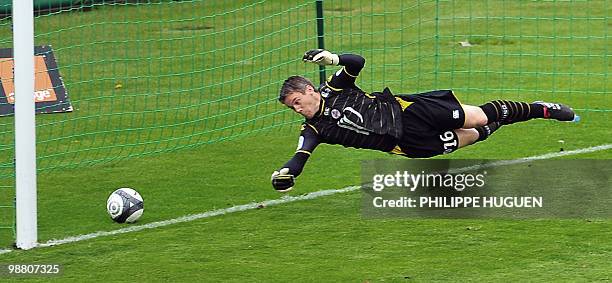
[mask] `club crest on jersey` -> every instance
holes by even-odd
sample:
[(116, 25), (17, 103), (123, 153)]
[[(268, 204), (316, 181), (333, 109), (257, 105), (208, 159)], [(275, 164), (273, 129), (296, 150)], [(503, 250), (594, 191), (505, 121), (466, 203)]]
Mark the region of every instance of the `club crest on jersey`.
[(340, 118), (341, 114), (341, 112), (337, 109), (332, 109), (331, 111), (331, 115), (333, 119), (337, 119)]

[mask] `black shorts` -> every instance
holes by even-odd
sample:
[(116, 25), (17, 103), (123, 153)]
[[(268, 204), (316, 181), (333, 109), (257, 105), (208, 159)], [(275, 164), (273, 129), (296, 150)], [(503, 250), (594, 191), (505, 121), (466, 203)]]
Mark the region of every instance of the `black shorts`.
[(398, 145), (405, 156), (416, 158), (425, 158), (452, 152), (457, 149), (459, 144), (457, 134), (452, 130), (462, 128), (465, 122), (465, 113), (460, 103), (451, 90), (437, 90), (423, 93), (407, 95), (397, 95), (398, 98), (410, 103), (403, 111), (402, 117), (403, 129), (403, 133)]

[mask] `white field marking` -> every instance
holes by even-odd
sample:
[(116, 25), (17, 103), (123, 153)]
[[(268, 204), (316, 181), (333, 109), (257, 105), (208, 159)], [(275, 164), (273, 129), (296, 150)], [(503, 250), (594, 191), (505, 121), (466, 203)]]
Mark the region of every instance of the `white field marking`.
[[(39, 243), (36, 247), (46, 247), (78, 242), (99, 237), (116, 235), (148, 229), (157, 228), (179, 223), (189, 222), (200, 219), (237, 212), (256, 209), (262, 205), (266, 206), (270, 206), (318, 198), (320, 197), (359, 190), (361, 186), (350, 186), (342, 189), (318, 191), (299, 196), (285, 196), (278, 199), (268, 200), (261, 202), (245, 204), (222, 209), (214, 210), (196, 214), (188, 215), (173, 219), (155, 222), (139, 225), (134, 225), (121, 229), (109, 231), (101, 231), (83, 235), (73, 236), (62, 239), (58, 239), (50, 240), (44, 243)], [(523, 163), (538, 160), (548, 159), (565, 156), (588, 153), (605, 150), (612, 149), (612, 144), (604, 144), (604, 145), (568, 151), (551, 153), (512, 160), (494, 162), (486, 165), (485, 167), (500, 166)], [(0, 250), (0, 254), (4, 254), (9, 253), (14, 250)]]
[(103, 231), (82, 235), (69, 237), (58, 240), (51, 240), (45, 243), (38, 244), (37, 247), (46, 247), (81, 241), (98, 237), (114, 235), (154, 228), (166, 226), (179, 223), (188, 222), (204, 218), (208, 218), (220, 215), (237, 212), (255, 209), (263, 205), (264, 207), (271, 206), (298, 201), (312, 199), (324, 196), (347, 192), (358, 190), (361, 186), (352, 186), (341, 189), (327, 190), (318, 191), (299, 196), (285, 196), (278, 199), (268, 200), (261, 202), (257, 202), (204, 212), (203, 213), (188, 215), (173, 219), (149, 223), (141, 225), (136, 225), (116, 230), (108, 231)]
[(557, 152), (540, 155), (510, 160), (503, 160), (487, 163), (480, 165), (476, 165), (459, 168), (449, 171), (449, 173), (458, 173), (480, 169), (509, 165), (524, 163), (537, 160), (542, 160), (560, 157), (572, 155), (589, 153), (594, 152), (605, 150), (612, 149), (612, 144), (605, 144), (603, 145), (580, 149), (568, 151)]

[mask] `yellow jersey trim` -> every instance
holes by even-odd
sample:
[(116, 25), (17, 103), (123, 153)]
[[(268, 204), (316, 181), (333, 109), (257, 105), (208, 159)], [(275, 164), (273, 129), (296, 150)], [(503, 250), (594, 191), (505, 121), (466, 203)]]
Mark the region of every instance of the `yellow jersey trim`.
[(296, 153), (301, 153), (299, 152), (304, 153), (310, 155), (311, 155), (311, 152), (310, 152), (303, 150), (297, 150)]
[(319, 133), (315, 127), (307, 123), (305, 124), (307, 125), (314, 130), (316, 134), (320, 134)]
[(394, 149), (393, 149), (388, 153), (399, 155), (406, 155), (405, 151), (404, 153), (403, 151), (397, 144)]
[(396, 96), (395, 99), (397, 100), (401, 107), (402, 111), (403, 111), (412, 104), (414, 103), (412, 102), (406, 101), (402, 99), (401, 98)]
[(342, 70), (348, 75), (351, 77), (356, 78), (357, 76), (358, 75), (353, 75), (351, 74), (347, 71), (345, 66), (343, 66)]
[(335, 91), (340, 91), (343, 89), (335, 88), (330, 86), (327, 81), (325, 82), (326, 86)]
[(322, 96), (320, 100), (321, 103), (320, 110), (318, 114), (321, 115), (323, 113), (325, 105), (325, 101)]

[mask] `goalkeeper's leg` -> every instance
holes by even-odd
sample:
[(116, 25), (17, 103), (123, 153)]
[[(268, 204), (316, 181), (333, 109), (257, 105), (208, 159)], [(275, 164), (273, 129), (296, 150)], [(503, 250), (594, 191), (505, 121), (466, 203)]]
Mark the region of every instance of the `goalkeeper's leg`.
[(518, 102), (502, 100), (495, 100), (480, 106), (487, 117), (488, 123), (495, 122), (499, 122), (504, 125), (525, 121), (536, 118), (554, 119), (561, 121), (570, 121), (574, 120), (575, 115), (572, 109), (566, 105), (555, 103), (548, 103), (539, 101), (530, 104), (523, 102)]
[(474, 128), (486, 125), (495, 122), (499, 122), (501, 126), (529, 120), (536, 118), (555, 119), (561, 121), (572, 121), (575, 115), (572, 109), (565, 105), (556, 103), (536, 102), (532, 103), (518, 102), (502, 100), (496, 100), (477, 107), (468, 105), (463, 105), (466, 118), (465, 124), (463, 128)]
[[(487, 103), (478, 107), (467, 105), (463, 105), (465, 113), (465, 123), (463, 128), (472, 128), (476, 130), (467, 133), (469, 134), (462, 133), (459, 137), (464, 136), (464, 141), (468, 142), (471, 141), (476, 142), (484, 140), (496, 131), (501, 126), (529, 120), (536, 118), (555, 119), (561, 121), (574, 121), (575, 115), (572, 109), (565, 105), (556, 103), (536, 102), (530, 104), (523, 102), (518, 102), (502, 100), (495, 100)], [(477, 138), (473, 139), (476, 133), (478, 133)]]
[(464, 128), (460, 129), (455, 129), (454, 132), (456, 133), (459, 143), (457, 148), (461, 148), (474, 143), (485, 140), (491, 135), (500, 127), (498, 122), (494, 122), (487, 125), (480, 127), (465, 129)]

